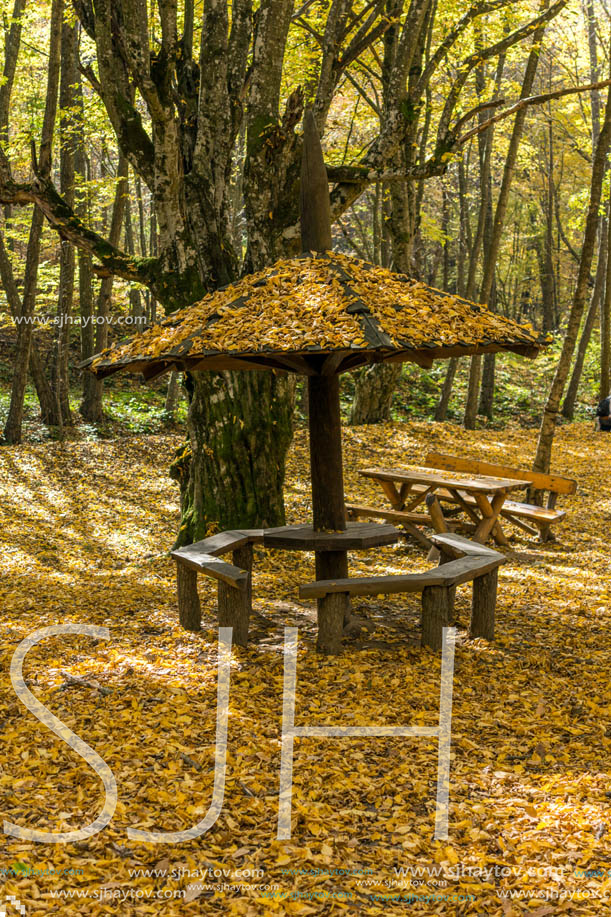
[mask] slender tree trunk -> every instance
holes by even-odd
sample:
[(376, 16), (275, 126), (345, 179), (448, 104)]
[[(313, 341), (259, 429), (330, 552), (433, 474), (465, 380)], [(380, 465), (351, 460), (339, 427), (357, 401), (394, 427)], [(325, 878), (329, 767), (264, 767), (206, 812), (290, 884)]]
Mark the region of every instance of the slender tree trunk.
[(581, 378), (587, 349), (603, 297), (606, 272), (606, 267), (608, 226), (607, 219), (603, 218), (601, 222), (600, 240), (598, 250), (598, 259), (595, 282), (589, 307), (583, 327), (571, 376), (562, 407), (562, 415), (569, 420), (573, 420), (579, 385)]
[[(471, 247), (469, 243), (470, 231), (467, 190), (467, 173), (465, 163), (462, 158), (458, 163), (457, 171), (458, 175), (459, 229), (457, 266), (457, 292), (461, 295), (465, 295), (467, 279), (465, 269), (467, 264)], [(440, 397), (435, 409), (434, 418), (436, 422), (444, 422), (447, 418), (447, 414), (455, 377), (459, 364), (458, 358), (454, 357), (448, 361)]]
[[(144, 320), (144, 312), (140, 290), (131, 285), (129, 289), (130, 315), (133, 321), (136, 330), (141, 330)], [(131, 199), (128, 187), (126, 194), (125, 203), (125, 235), (126, 249), (130, 255), (134, 255), (136, 252), (133, 227)]]
[[(74, 294), (75, 260), (74, 246), (63, 239), (60, 243), (60, 271), (57, 308), (57, 322), (51, 356), (51, 389), (53, 393), (54, 414), (50, 424), (61, 428), (72, 423), (69, 399), (69, 362), (70, 334)], [(60, 88), (59, 93), (60, 117), (60, 187), (62, 195), (70, 207), (74, 207), (75, 195), (75, 153), (78, 130), (75, 118), (77, 69), (77, 43), (76, 26), (64, 20), (62, 27)]]
[(164, 407), (164, 412), (170, 422), (174, 422), (178, 402), (179, 392), (179, 371), (172, 371), (169, 376)]
[[(29, 368), (36, 391), (40, 407), (42, 423), (49, 424), (53, 409), (53, 396), (46, 376), (42, 360), (34, 336), (31, 343)], [(10, 258), (3, 238), (0, 233), (0, 282), (4, 290), (11, 313), (16, 320), (23, 314), (23, 303), (16, 283)]]
[[(505, 225), (510, 192), (514, 175), (518, 152), (523, 133), (527, 111), (525, 107), (516, 114), (504, 166), (500, 190), (494, 213), (494, 219), (491, 226), (492, 196), (490, 187), (485, 228), (485, 251), (482, 280), (480, 291), (480, 301), (488, 304), (489, 308), (496, 312), (496, 299), (495, 274), (499, 248)], [(479, 413), (490, 418), (492, 416), (495, 384), (495, 354), (489, 354), (484, 357), (484, 367), (479, 408)], [(533, 37), (532, 47), (528, 58), (521, 87), (520, 98), (526, 98), (531, 96), (540, 56), (540, 50), (545, 31), (545, 23), (536, 32)], [(542, 0), (539, 11), (543, 12), (549, 5), (549, 0)], [(502, 60), (497, 75), (497, 86), (501, 85), (498, 73), (502, 76)], [(474, 379), (472, 398), (476, 396)], [(477, 378), (477, 366), (473, 372)]]
[(441, 393), (439, 401), (435, 408), (434, 419), (438, 422), (444, 422), (447, 418), (447, 412), (451, 395), (453, 384), (458, 366), (458, 358), (452, 357), (448, 362)]
[[(21, 442), (25, 393), (32, 342), (34, 313), (43, 218), (41, 211), (37, 208), (33, 212), (27, 251), (21, 321), (18, 326), (14, 369), (9, 410), (3, 437), (9, 443)], [(51, 150), (57, 105), (63, 6), (62, 0), (53, 0), (51, 14), (49, 56), (46, 98), (38, 166), (41, 176), (48, 177), (51, 170)]]
[[(480, 170), (480, 217), (478, 223), (478, 240), (483, 246), (487, 257), (492, 245), (493, 224), (492, 201), (492, 179), (491, 168), (494, 133), (493, 127), (478, 135)], [(467, 396), (463, 421), (465, 429), (475, 429), (481, 377), (481, 355), (474, 355), (471, 360)], [(478, 99), (483, 99), (485, 76), (485, 66), (483, 62), (476, 70), (476, 84)], [(501, 55), (498, 62), (495, 80), (494, 98), (498, 97), (504, 66), (505, 56)], [(470, 266), (469, 287), (475, 289), (475, 273), (477, 262), (475, 259)], [(479, 116), (480, 124), (486, 120), (486, 112), (482, 111)], [(481, 34), (478, 27), (477, 41), (481, 44)]]
[(611, 232), (608, 227), (611, 222), (611, 202), (608, 210), (606, 267), (606, 276), (604, 296), (601, 304), (600, 325), (600, 345), (601, 349), (599, 389), (599, 401), (610, 395), (611, 383), (610, 377), (611, 373)]
[(602, 185), (611, 137), (611, 89), (607, 94), (604, 118), (593, 159), (589, 202), (578, 274), (562, 350), (545, 407), (541, 424), (534, 466), (535, 470), (549, 472), (550, 467), (554, 435), (562, 396), (570, 368), (571, 358), (574, 350), (585, 305), (588, 284), (594, 252), (599, 215)]
[[(110, 305), (114, 278), (112, 276), (102, 278), (97, 300), (95, 338), (95, 351), (99, 352), (108, 346), (108, 328), (110, 316)], [(115, 246), (119, 244), (124, 215), (125, 200), (127, 189), (127, 159), (120, 153), (117, 174), (118, 179), (115, 192), (109, 237), (110, 243)], [(92, 423), (100, 423), (103, 419), (103, 396), (104, 384), (102, 380), (92, 376), (92, 381), (88, 383), (80, 408), (80, 412), (86, 421)]]

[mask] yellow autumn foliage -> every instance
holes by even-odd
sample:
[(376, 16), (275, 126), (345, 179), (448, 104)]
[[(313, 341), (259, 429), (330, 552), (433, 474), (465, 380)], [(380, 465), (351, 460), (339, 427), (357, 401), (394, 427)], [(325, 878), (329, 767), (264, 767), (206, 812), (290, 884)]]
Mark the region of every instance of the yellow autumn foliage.
[(238, 354), (307, 352), (312, 351), (396, 349), (407, 350), (440, 347), (517, 344), (536, 345), (539, 339), (531, 327), (520, 325), (477, 304), (343, 254), (329, 254), (278, 261), (269, 268), (247, 276), (224, 289), (207, 295), (203, 300), (167, 317), (163, 321), (98, 355), (91, 364), (93, 369), (143, 360), (173, 360), (225, 353)]
[[(12, 690), (8, 668), (18, 642), (37, 628), (71, 621), (109, 627), (108, 641), (79, 636), (46, 639), (28, 654), (23, 672), (31, 691), (107, 761), (117, 779), (119, 804), (110, 826), (80, 844), (44, 845), (2, 838), (3, 893), (19, 898), (29, 917), (80, 917), (218, 914), (264, 917), (278, 914), (485, 917), (594, 917), (608, 913), (610, 895), (611, 699), (609, 694), (611, 579), (609, 548), (608, 437), (594, 436), (588, 423), (558, 429), (555, 470), (578, 479), (579, 492), (561, 502), (568, 515), (557, 528), (558, 542), (540, 545), (514, 529), (507, 563), (500, 570), (495, 643), (467, 638), (470, 586), (459, 587), (448, 841), (433, 841), (438, 743), (424, 738), (295, 739), (292, 840), (276, 841), (282, 702), (284, 625), (299, 626), (296, 725), (435, 725), (439, 715), (440, 658), (418, 647), (419, 596), (358, 599), (354, 611), (369, 618), (376, 630), (337, 658), (321, 659), (315, 653), (315, 610), (298, 599), (298, 584), (313, 579), (313, 558), (296, 552), (255, 551), (252, 644), (234, 651), (231, 672), (227, 781), (222, 812), (213, 828), (199, 840), (179, 845), (152, 845), (129, 840), (126, 828), (185, 829), (203, 817), (210, 804), (214, 774), (217, 642), (215, 586), (200, 576), (204, 630), (194, 635), (178, 628), (173, 561), (167, 555), (178, 526), (177, 489), (163, 472), (180, 440), (172, 436), (3, 448), (0, 457), (0, 523), (0, 659), (2, 746), (0, 781), (3, 819), (43, 831), (74, 830), (96, 817), (105, 796), (91, 768), (27, 712)], [(414, 423), (345, 429), (346, 492), (360, 501), (381, 500), (375, 485), (356, 474), (362, 465), (420, 464), (430, 448), (528, 467), (535, 449), (532, 430), (469, 431), (450, 426)], [(350, 555), (351, 575), (379, 575), (424, 570), (429, 564), (420, 548), (403, 544)], [(297, 523), (311, 516), (307, 435), (300, 431), (288, 459), (287, 516)], [(228, 877), (211, 880), (193, 874), (204, 869), (228, 871)], [(416, 895), (408, 905), (391, 896)]]

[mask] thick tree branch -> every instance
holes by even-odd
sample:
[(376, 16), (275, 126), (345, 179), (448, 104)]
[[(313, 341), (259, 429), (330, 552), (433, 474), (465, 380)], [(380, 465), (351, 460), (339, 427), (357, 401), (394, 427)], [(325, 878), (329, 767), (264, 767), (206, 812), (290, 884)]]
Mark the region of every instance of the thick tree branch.
[(171, 310), (185, 305), (184, 294), (180, 276), (173, 272), (162, 272), (159, 258), (131, 256), (122, 251), (84, 224), (58, 193), (50, 180), (38, 175), (32, 183), (22, 184), (5, 180), (0, 186), (0, 203), (18, 205), (35, 204), (62, 238), (71, 242), (78, 248), (91, 254), (98, 262), (93, 268), (98, 276), (105, 277), (116, 275), (126, 280), (147, 286), (158, 300)]

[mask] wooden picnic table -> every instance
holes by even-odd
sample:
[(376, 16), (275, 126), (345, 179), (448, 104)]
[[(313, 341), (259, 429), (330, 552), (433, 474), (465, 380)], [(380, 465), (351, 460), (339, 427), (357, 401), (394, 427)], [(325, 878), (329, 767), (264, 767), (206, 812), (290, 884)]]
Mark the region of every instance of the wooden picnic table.
[[(360, 470), (358, 474), (377, 481), (392, 506), (393, 521), (399, 522), (402, 515), (405, 527), (415, 535), (417, 524), (431, 525), (439, 534), (450, 531), (450, 527), (442, 509), (442, 502), (449, 499), (460, 507), (469, 518), (474, 528), (470, 538), (483, 545), (491, 534), (497, 544), (507, 545), (508, 541), (500, 525), (499, 516), (508, 493), (527, 487), (529, 482), (478, 475), (457, 474), (423, 468), (389, 470), (373, 468)], [(426, 504), (428, 513), (415, 513), (416, 508)], [(418, 532), (419, 540), (423, 539), (422, 533)]]

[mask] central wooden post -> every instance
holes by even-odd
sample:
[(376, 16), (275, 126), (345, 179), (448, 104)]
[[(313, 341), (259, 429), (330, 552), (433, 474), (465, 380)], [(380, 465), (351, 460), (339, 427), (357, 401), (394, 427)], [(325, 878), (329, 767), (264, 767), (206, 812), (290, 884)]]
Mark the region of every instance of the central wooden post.
[[(339, 382), (338, 375), (317, 375), (308, 377), (311, 478), (313, 514), (313, 526), (316, 531), (345, 531), (346, 525), (343, 480)], [(330, 205), (327, 174), (315, 119), (311, 109), (306, 109), (303, 123), (303, 148), (301, 170), (300, 216), (302, 251), (320, 253), (330, 250), (332, 242)], [(318, 599), (318, 628), (317, 649), (324, 654), (336, 654), (340, 652), (344, 624), (350, 618), (350, 602), (348, 594), (335, 593)], [(316, 551), (316, 580), (348, 578), (347, 555), (345, 551)]]
[[(310, 459), (313, 515), (313, 526), (316, 531), (345, 531), (346, 525), (343, 479), (339, 384), (339, 376), (312, 376), (308, 378), (309, 396)], [(318, 599), (318, 633), (317, 648), (321, 653), (334, 654), (341, 652), (341, 641), (344, 625), (350, 616), (350, 597), (344, 593), (335, 593)], [(347, 552), (341, 551), (316, 551), (316, 579), (343, 579), (348, 577)]]

